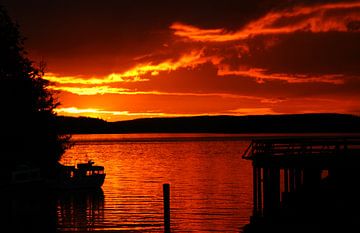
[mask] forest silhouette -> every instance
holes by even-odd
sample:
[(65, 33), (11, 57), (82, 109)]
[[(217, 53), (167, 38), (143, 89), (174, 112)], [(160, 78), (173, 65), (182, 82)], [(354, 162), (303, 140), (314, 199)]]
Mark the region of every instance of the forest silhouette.
[[(0, 199), (3, 203), (0, 218), (0, 232), (56, 232), (56, 200), (53, 193), (43, 185), (43, 182), (33, 182), (38, 180), (42, 181), (53, 179), (57, 174), (58, 168), (62, 166), (58, 162), (65, 150), (70, 144), (70, 137), (60, 133), (59, 128), (55, 126), (56, 116), (54, 110), (59, 104), (54, 95), (47, 87), (50, 83), (43, 79), (44, 71), (44, 64), (37, 65), (28, 58), (24, 45), (25, 40), (19, 29), (19, 25), (12, 20), (4, 6), (0, 6), (0, 105), (1, 109), (0, 120), (1, 137), (0, 144), (0, 150), (2, 166), (0, 170)], [(14, 179), (15, 175), (27, 175), (20, 179)], [(33, 177), (29, 175), (37, 174)]]
[(0, 124), (2, 136), (0, 142), (1, 150), (2, 168), (0, 171), (1, 183), (7, 183), (11, 177), (11, 173), (21, 167), (35, 168), (40, 170), (42, 177), (49, 177), (53, 176), (61, 156), (69, 145), (69, 136), (61, 134), (59, 130), (55, 125), (56, 115), (53, 110), (60, 104), (48, 88), (49, 82), (43, 79), (45, 65), (41, 62), (38, 66), (28, 58), (24, 45), (24, 37), (20, 34), (19, 25), (12, 20), (4, 6), (0, 6), (0, 99), (1, 113)]

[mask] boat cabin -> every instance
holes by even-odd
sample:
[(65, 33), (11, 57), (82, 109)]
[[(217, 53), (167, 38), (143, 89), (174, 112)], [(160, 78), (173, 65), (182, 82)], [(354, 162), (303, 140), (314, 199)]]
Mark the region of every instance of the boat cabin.
[(104, 166), (93, 166), (94, 162), (90, 160), (86, 163), (80, 163), (75, 166), (62, 166), (62, 170), (59, 182), (62, 188), (97, 188), (101, 187), (104, 181), (106, 175), (104, 172)]

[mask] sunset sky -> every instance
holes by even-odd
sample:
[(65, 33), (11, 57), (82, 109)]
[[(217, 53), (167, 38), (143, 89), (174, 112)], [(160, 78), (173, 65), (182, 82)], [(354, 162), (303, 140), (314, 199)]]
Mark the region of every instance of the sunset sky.
[(360, 1), (252, 1), (229, 0), (225, 1), (204, 0), (190, 1), (140, 0), (79, 0), (75, 1), (65, 0), (2, 0), (12, 17), (20, 23), (22, 34), (27, 38), (25, 45), (29, 57), (36, 62), (45, 61), (47, 65), (45, 78), (52, 82), (50, 88), (57, 91), (61, 105), (57, 108), (58, 115), (85, 116), (99, 117), (111, 121), (148, 117), (160, 117), (206, 115), (246, 115), (327, 112), (346, 113), (360, 115)]

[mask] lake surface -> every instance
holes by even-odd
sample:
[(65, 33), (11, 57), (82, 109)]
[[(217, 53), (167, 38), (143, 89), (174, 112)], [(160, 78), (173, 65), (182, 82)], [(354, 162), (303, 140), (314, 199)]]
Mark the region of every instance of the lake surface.
[(57, 228), (61, 231), (112, 231), (135, 232), (163, 232), (163, 220), (162, 183), (169, 183), (171, 196), (171, 226), (172, 232), (239, 232), (243, 226), (249, 222), (249, 218), (252, 212), (252, 169), (251, 162), (242, 159), (241, 155), (249, 143), (249, 137), (238, 135), (204, 134), (133, 134), (115, 135), (73, 135), (74, 146), (65, 153), (62, 160), (63, 164), (71, 165), (80, 162), (85, 162), (91, 159), (97, 164), (105, 166), (106, 178), (101, 191), (90, 193), (67, 193), (59, 195), (57, 202)]

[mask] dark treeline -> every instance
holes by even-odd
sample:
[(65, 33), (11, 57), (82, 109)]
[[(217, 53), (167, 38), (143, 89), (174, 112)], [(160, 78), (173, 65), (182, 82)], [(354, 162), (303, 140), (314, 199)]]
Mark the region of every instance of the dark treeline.
[(56, 98), (48, 88), (49, 82), (43, 79), (44, 71), (44, 64), (37, 65), (28, 58), (24, 45), (24, 38), (20, 32), (19, 25), (12, 20), (7, 11), (0, 3), (0, 105), (1, 109), (0, 120), (1, 137), (0, 144), (0, 154), (2, 162), (2, 167), (0, 171), (0, 199), (2, 203), (1, 208), (0, 226), (1, 232), (17, 233), (26, 232), (56, 232), (56, 201), (46, 184), (58, 175), (59, 161), (63, 153), (70, 145), (68, 135), (64, 135), (55, 127), (57, 120), (54, 110), (59, 104)]
[(251, 116), (204, 116), (188, 117), (166, 118), (148, 118), (114, 122), (107, 122), (101, 119), (82, 117), (68, 117), (58, 116), (58, 128), (64, 129), (64, 133), (78, 134), (87, 133), (157, 133), (161, 132), (170, 133), (261, 133), (306, 133), (310, 132), (315, 133), (337, 132), (352, 133), (360, 132), (360, 117), (352, 115), (340, 114), (296, 114), (292, 115), (273, 115)]
[(0, 5), (0, 101), (1, 113), (0, 120), (1, 136), (0, 145), (1, 149), (0, 153), (4, 166), (0, 171), (0, 184), (8, 182), (12, 176), (11, 172), (26, 168), (39, 169), (43, 177), (54, 176), (54, 167), (58, 166), (58, 161), (65, 150), (69, 146), (68, 141), (69, 137), (58, 132), (58, 128), (54, 127), (56, 119), (56, 115), (53, 110), (57, 107), (59, 103), (48, 88), (49, 82), (43, 79), (44, 71), (44, 64), (37, 65), (28, 58), (24, 45), (24, 39), (21, 34), (19, 27), (10, 17), (4, 7)]

